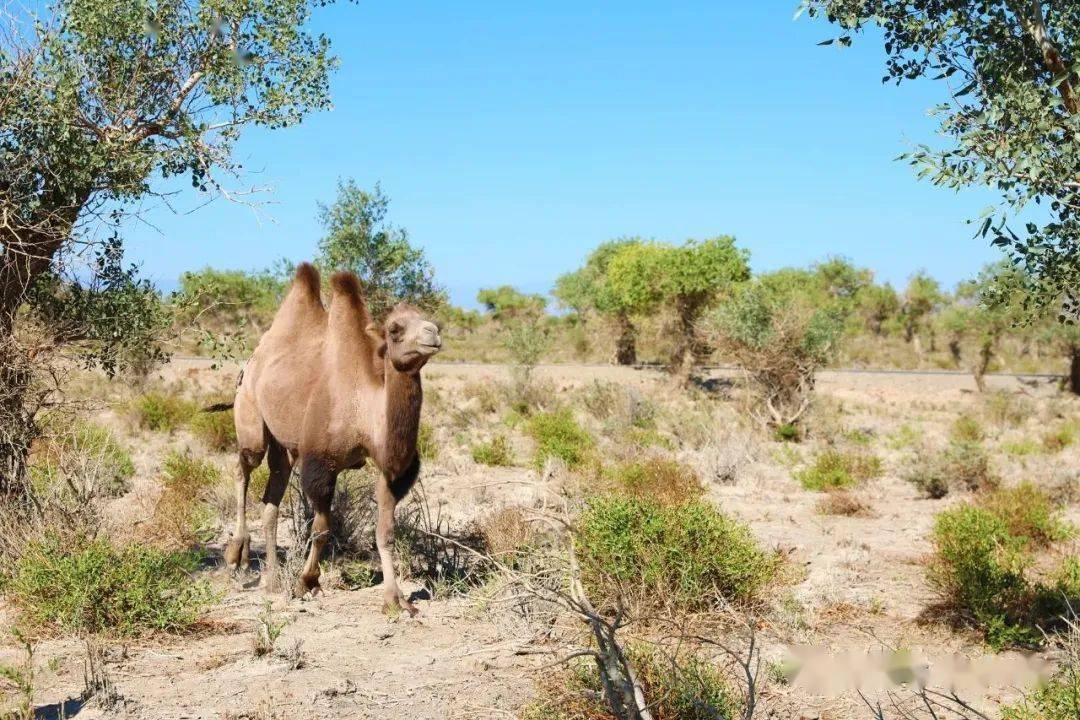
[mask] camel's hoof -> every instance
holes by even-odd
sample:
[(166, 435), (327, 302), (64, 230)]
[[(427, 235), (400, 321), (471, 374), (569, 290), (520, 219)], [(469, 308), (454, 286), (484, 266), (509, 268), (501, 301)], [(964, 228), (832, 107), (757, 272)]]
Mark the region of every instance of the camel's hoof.
[(382, 607), (383, 613), (393, 618), (398, 616), (403, 612), (407, 613), (410, 617), (416, 617), (421, 612), (415, 605), (401, 596), (385, 599)]
[(313, 578), (306, 578), (302, 576), (297, 580), (293, 590), (293, 598), (301, 598), (310, 593), (311, 597), (314, 597), (322, 590), (317, 577)]
[(247, 568), (249, 563), (250, 537), (246, 536), (242, 538), (232, 538), (228, 543), (225, 550), (224, 557), (226, 565), (234, 570), (238, 571)]

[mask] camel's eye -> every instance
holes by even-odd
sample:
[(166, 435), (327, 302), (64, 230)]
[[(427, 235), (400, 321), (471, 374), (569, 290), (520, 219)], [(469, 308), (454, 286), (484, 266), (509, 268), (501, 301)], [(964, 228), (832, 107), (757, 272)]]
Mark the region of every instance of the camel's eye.
[(403, 336), (405, 328), (400, 322), (394, 320), (387, 324), (387, 333), (391, 340), (400, 341)]

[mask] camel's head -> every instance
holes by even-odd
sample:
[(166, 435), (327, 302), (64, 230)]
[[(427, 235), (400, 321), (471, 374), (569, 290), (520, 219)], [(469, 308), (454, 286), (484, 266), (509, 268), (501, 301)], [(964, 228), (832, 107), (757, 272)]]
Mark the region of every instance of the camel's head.
[(442, 344), (439, 328), (434, 322), (428, 320), (418, 308), (405, 303), (399, 303), (389, 314), (384, 323), (386, 347), (386, 356), (398, 372), (418, 372), (433, 355), (440, 351)]

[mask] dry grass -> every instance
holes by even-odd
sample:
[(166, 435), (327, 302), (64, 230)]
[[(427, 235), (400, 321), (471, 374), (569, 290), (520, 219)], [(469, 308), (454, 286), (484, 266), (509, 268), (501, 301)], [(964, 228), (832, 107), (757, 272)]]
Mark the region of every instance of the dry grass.
[(872, 517), (873, 513), (871, 506), (849, 491), (839, 491), (826, 494), (817, 502), (815, 507), (818, 513), (825, 515), (831, 515), (853, 517)]

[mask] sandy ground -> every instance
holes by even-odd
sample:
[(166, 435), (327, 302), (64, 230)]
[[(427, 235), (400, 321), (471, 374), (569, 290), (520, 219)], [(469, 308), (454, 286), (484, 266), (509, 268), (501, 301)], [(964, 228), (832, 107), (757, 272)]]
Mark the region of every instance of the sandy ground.
[[(73, 640), (44, 640), (37, 649), (40, 665), (55, 657), (58, 667), (39, 672), (38, 717), (240, 720), (287, 720), (306, 718), (513, 718), (533, 691), (538, 666), (551, 659), (514, 654), (529, 641), (528, 631), (515, 619), (483, 608), (469, 597), (420, 601), (420, 618), (392, 620), (380, 613), (378, 588), (353, 591), (332, 587), (311, 601), (271, 597), (276, 618), (288, 620), (277, 646), (285, 656), (254, 657), (251, 651), (254, 625), (266, 599), (253, 575), (242, 582), (217, 569), (210, 574), (223, 596), (211, 613), (207, 629), (191, 639), (108, 645), (108, 672), (124, 701), (108, 711), (82, 703), (84, 646)], [(776, 457), (776, 443), (742, 446), (735, 482), (712, 481), (704, 472), (708, 494), (722, 509), (746, 521), (763, 544), (786, 554), (794, 579), (774, 597), (777, 610), (765, 629), (768, 659), (780, 659), (787, 644), (809, 643), (837, 650), (864, 649), (884, 644), (920, 648), (933, 657), (960, 651), (974, 656), (984, 652), (973, 633), (948, 629), (923, 617), (933, 599), (921, 568), (934, 515), (963, 496), (926, 501), (901, 477), (910, 454), (877, 442), (886, 473), (857, 492), (872, 510), (867, 517), (822, 516), (814, 508), (821, 495), (804, 491), (791, 477), (791, 461)], [(837, 404), (846, 424), (882, 440), (904, 423), (919, 422), (930, 444), (943, 442), (951, 419), (978, 402), (973, 381), (965, 375), (824, 372), (818, 377), (818, 392)], [(531, 467), (491, 468), (476, 465), (462, 452), (450, 452), (425, 469), (422, 478), (428, 499), (461, 523), (501, 505), (540, 503), (556, 479), (542, 479)], [(603, 366), (541, 366), (536, 372), (562, 394), (600, 379), (661, 395), (672, 391), (660, 372)], [(426, 387), (444, 392), (465, 384), (506, 380), (506, 367), (432, 362), (425, 371)], [(163, 437), (143, 433), (135, 438), (137, 471), (134, 495), (153, 497), (156, 459), (168, 448), (192, 442), (185, 436)], [(856, 699), (829, 699), (777, 689), (806, 718), (860, 717)], [(236, 368), (211, 369), (204, 361), (178, 360), (164, 370), (163, 379), (227, 388)], [(1009, 377), (991, 377), (991, 388), (1024, 395), (1036, 407), (1065, 402), (1066, 412), (1077, 412), (1077, 402), (1061, 399), (1046, 381), (1028, 382)], [(1002, 461), (1004, 474), (1043, 476), (1076, 471), (1079, 456), (1075, 447), (1049, 460)], [(128, 522), (149, 511), (146, 502), (116, 506), (116, 517)], [(709, 457), (680, 450), (686, 461), (708, 469)], [(743, 441), (722, 427), (716, 433), (729, 445)], [(0, 651), (0, 661), (14, 661), (19, 654), (11, 646)], [(0, 607), (0, 622), (11, 621), (11, 611)], [(1038, 429), (1040, 420), (1032, 416), (1025, 427)], [(261, 549), (261, 534), (255, 529), (255, 550)], [(719, 371), (713, 375), (721, 381), (734, 376)], [(1013, 691), (988, 693), (987, 701)]]

